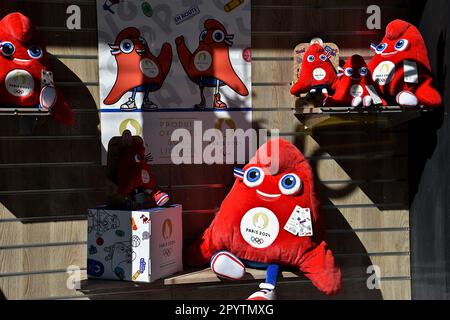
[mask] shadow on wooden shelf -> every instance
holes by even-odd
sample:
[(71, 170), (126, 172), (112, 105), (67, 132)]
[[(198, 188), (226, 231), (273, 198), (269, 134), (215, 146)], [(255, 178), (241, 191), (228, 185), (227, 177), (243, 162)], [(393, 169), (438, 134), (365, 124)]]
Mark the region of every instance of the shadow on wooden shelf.
[[(193, 299), (204, 300), (243, 300), (258, 289), (258, 284), (265, 279), (265, 270), (248, 269), (243, 279), (239, 281), (224, 280), (217, 277), (209, 267), (205, 269), (190, 269), (163, 280), (158, 280), (152, 283), (139, 283), (90, 279), (82, 281), (80, 292), (82, 294), (81, 299), (100, 300), (133, 300), (138, 299), (143, 300), (164, 299), (189, 300)], [(300, 273), (288, 271), (284, 271), (279, 277), (277, 295), (278, 299), (331, 299), (315, 289), (308, 279)], [(350, 298), (356, 287), (366, 286), (366, 278), (351, 278), (343, 281), (347, 282), (345, 291), (332, 299), (343, 299)], [(362, 297), (374, 300), (381, 299), (381, 294), (379, 290), (366, 290)]]

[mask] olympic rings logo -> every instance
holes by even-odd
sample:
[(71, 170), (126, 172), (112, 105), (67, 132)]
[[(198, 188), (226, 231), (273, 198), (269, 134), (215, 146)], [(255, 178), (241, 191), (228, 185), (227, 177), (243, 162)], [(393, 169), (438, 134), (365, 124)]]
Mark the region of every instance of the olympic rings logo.
[(260, 245), (264, 243), (264, 239), (256, 237), (251, 237), (251, 239), (250, 239), (252, 242), (257, 244)]
[(170, 257), (172, 252), (173, 251), (169, 248), (167, 248), (163, 250), (163, 255), (166, 257)]

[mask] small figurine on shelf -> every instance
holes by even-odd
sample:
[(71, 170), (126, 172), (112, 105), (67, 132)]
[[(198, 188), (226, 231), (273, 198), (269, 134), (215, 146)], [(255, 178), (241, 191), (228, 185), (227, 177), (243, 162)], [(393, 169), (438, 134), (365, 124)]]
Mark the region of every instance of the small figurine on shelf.
[(155, 205), (160, 206), (164, 206), (169, 200), (169, 196), (158, 188), (156, 180), (147, 162), (149, 159), (150, 155), (145, 153), (144, 140), (140, 137), (136, 136), (132, 136), (130, 130), (125, 130), (120, 140), (110, 141), (109, 146), (107, 170), (109, 179), (117, 185), (117, 196), (112, 197), (109, 202), (111, 207), (119, 207), (122, 209), (140, 209), (149, 208)]
[(361, 107), (359, 106), (369, 107), (373, 105), (381, 105), (386, 106), (387, 104), (385, 100), (381, 98), (375, 86), (370, 72), (362, 56), (358, 55), (353, 55), (348, 60), (343, 67), (339, 67), (339, 71), (337, 79), (333, 84), (334, 95), (326, 97), (323, 103), (325, 107)]
[(384, 96), (396, 101), (401, 106), (414, 106), (423, 105), (427, 107), (439, 107), (442, 103), (442, 99), (434, 84), (428, 53), (424, 40), (418, 29), (411, 24), (401, 20), (394, 20), (386, 27), (386, 34), (380, 44), (371, 46), (375, 53), (375, 55), (369, 63), (368, 66), (375, 82)]
[(250, 296), (248, 300), (275, 300), (275, 289), (280, 266), (292, 267), (303, 272), (319, 290), (328, 295), (338, 294), (341, 287), (341, 272), (335, 263), (332, 252), (323, 239), (324, 229), (322, 223), (319, 203), (314, 189), (312, 169), (306, 159), (294, 145), (282, 139), (273, 139), (262, 146), (251, 161), (242, 169), (234, 169), (236, 180), (232, 189), (222, 203), (219, 211), (209, 227), (198, 240), (191, 244), (186, 253), (186, 262), (192, 266), (201, 266), (209, 262), (213, 271), (220, 277), (235, 280), (244, 278), (246, 267), (266, 270), (266, 280), (260, 285), (260, 289)]
[(0, 111), (31, 113), (51, 113), (54, 119), (66, 125), (72, 125), (75, 121), (74, 114), (67, 102), (55, 85), (47, 50), (40, 34), (29, 18), (18, 12), (7, 14), (0, 22)]
[(330, 52), (326, 51), (322, 43), (314, 42), (309, 47), (303, 57), (300, 73), (296, 82), (291, 89), (291, 94), (298, 96), (305, 93), (315, 94), (318, 93), (327, 95), (329, 92), (336, 78), (336, 71), (330, 59)]

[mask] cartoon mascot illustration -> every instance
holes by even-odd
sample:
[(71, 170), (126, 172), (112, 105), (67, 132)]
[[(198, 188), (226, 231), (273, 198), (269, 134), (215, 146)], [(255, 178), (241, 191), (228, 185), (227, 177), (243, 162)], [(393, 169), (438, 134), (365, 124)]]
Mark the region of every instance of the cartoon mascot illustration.
[(140, 31), (136, 28), (130, 27), (121, 31), (118, 35), (114, 44), (110, 44), (111, 54), (115, 57), (117, 64), (117, 73), (116, 80), (110, 92), (104, 101), (104, 105), (111, 105), (119, 101), (126, 92), (131, 91), (132, 94), (128, 101), (121, 105), (121, 110), (128, 111), (132, 111), (137, 109), (135, 100), (137, 92), (144, 92), (144, 98), (140, 109), (145, 111), (157, 109), (158, 106), (149, 98), (149, 93), (159, 90), (162, 86), (170, 70), (172, 62), (172, 46), (168, 43), (164, 43), (161, 49), (159, 56), (155, 57), (151, 52), (145, 39), (140, 36)]
[(369, 63), (368, 66), (373, 76), (373, 79), (378, 85), (382, 94), (388, 98), (395, 98), (396, 102), (401, 106), (411, 106), (424, 105), (430, 107), (437, 107), (441, 105), (442, 99), (439, 93), (434, 86), (431, 68), (429, 60), (428, 53), (424, 40), (418, 29), (411, 24), (401, 20), (394, 20), (386, 27), (386, 35), (379, 45), (371, 45), (376, 54)]
[(211, 268), (218, 276), (239, 281), (245, 274), (245, 266), (253, 268), (266, 269), (266, 281), (260, 285), (260, 290), (250, 296), (248, 300), (271, 300), (275, 298), (275, 289), (280, 266), (294, 267), (304, 273), (321, 292), (330, 295), (338, 293), (341, 287), (341, 273), (335, 262), (331, 251), (323, 239), (324, 229), (321, 220), (320, 206), (314, 190), (312, 169), (300, 151), (293, 144), (281, 139), (274, 139), (263, 145), (252, 160), (242, 169), (234, 169), (236, 180), (232, 189), (222, 203), (220, 209), (209, 227), (200, 238), (192, 243), (186, 254), (186, 262), (192, 266), (200, 266), (210, 262)]
[(206, 103), (204, 92), (205, 87), (215, 87), (213, 108), (218, 109), (224, 109), (228, 106), (221, 100), (220, 87), (227, 85), (238, 94), (242, 96), (247, 96), (249, 92), (245, 85), (234, 70), (230, 60), (229, 50), (233, 43), (234, 35), (228, 34), (225, 28), (219, 21), (212, 19), (207, 19), (204, 24), (205, 30), (201, 31), (198, 48), (192, 53), (187, 47), (183, 36), (178, 37), (176, 40), (177, 52), (182, 65), (190, 80), (197, 84), (200, 89), (201, 102), (194, 107), (197, 109), (205, 109)]
[(73, 112), (55, 85), (53, 78), (53, 73), (50, 68), (49, 55), (42, 40), (40, 35), (33, 25), (31, 20), (27, 17), (20, 13), (16, 12), (6, 15), (0, 22), (0, 107), (16, 108), (23, 107), (32, 109), (36, 109), (43, 112), (51, 112), (55, 120), (68, 125), (74, 124), (75, 120)]

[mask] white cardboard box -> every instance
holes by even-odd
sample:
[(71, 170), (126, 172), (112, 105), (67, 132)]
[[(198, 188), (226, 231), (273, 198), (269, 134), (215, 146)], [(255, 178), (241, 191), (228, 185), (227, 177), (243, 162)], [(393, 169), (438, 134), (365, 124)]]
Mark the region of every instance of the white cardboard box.
[(123, 211), (100, 209), (90, 209), (88, 213), (88, 254), (87, 271), (89, 278), (121, 280), (139, 282), (152, 282), (158, 279), (170, 276), (177, 272), (182, 271), (182, 205), (174, 205), (167, 208), (155, 208), (138, 211)]

